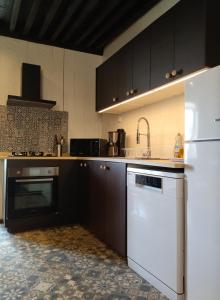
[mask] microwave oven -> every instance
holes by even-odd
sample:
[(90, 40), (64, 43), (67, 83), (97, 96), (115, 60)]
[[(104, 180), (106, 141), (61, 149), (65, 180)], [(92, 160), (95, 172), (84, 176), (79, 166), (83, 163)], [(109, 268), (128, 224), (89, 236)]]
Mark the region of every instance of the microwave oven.
[(70, 155), (73, 156), (96, 157), (94, 156), (106, 156), (107, 154), (107, 140), (103, 139), (95, 138), (87, 138), (89, 139), (81, 138), (82, 139), (77, 138), (74, 138), (70, 139)]

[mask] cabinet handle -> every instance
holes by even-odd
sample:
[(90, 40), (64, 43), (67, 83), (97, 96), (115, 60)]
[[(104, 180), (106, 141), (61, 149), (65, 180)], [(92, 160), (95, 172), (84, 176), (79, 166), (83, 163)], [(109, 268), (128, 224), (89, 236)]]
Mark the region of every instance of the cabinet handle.
[(135, 92), (135, 90), (133, 89), (130, 90), (130, 95), (133, 95)]
[(177, 75), (177, 71), (175, 70), (174, 69), (171, 73), (172, 77), (175, 77)]
[(183, 69), (179, 69), (177, 72), (177, 70), (173, 70), (171, 73), (172, 77), (174, 77), (178, 75), (181, 75), (183, 73)]
[(220, 122), (220, 118), (217, 118), (213, 120), (216, 122)]
[(115, 97), (111, 100), (114, 102), (115, 102), (119, 99)]
[(129, 96), (130, 94), (130, 92), (128, 90), (126, 93), (126, 96)]
[(83, 167), (83, 163), (80, 163), (80, 167)]
[(87, 167), (87, 165), (88, 164), (84, 163), (84, 167)]
[(106, 166), (103, 166), (103, 170), (106, 170), (107, 169)]
[(170, 79), (172, 77), (171, 73), (167, 72), (165, 75), (165, 77), (166, 79)]
[(100, 169), (103, 169), (103, 167), (104, 166), (100, 165)]

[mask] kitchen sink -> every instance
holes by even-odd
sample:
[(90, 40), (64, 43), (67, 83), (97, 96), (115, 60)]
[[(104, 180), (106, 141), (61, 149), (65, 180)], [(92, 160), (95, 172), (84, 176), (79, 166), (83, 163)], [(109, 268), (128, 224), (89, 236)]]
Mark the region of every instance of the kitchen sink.
[(150, 157), (152, 158), (144, 157), (126, 157), (127, 159), (138, 160), (165, 160), (161, 158)]

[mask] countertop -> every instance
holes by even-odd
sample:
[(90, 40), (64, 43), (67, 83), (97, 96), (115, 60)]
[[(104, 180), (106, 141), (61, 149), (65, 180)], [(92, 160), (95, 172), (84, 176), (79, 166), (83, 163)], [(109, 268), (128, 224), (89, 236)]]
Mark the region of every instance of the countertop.
[(167, 159), (141, 159), (126, 157), (79, 157), (67, 156), (67, 155), (60, 157), (11, 157), (6, 154), (0, 153), (0, 159), (3, 160), (5, 159), (10, 160), (62, 160), (87, 160), (113, 162), (121, 162), (129, 164), (135, 164), (140, 165), (161, 167), (170, 168), (184, 168), (185, 164), (182, 162), (177, 162)]

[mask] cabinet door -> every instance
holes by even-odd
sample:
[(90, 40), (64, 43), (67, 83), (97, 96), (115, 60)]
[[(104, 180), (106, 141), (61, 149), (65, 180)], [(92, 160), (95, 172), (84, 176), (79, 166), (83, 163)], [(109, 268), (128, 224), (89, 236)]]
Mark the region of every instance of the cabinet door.
[(205, 49), (206, 19), (206, 5), (204, 0), (195, 0), (193, 1), (181, 1), (174, 7), (175, 17), (175, 63), (174, 61), (176, 72), (180, 71), (180, 75), (177, 75), (175, 79), (195, 71), (205, 66)]
[(105, 225), (104, 227), (105, 221), (105, 204), (106, 192), (105, 185), (106, 187), (105, 179), (106, 181), (105, 173), (103, 169), (104, 163), (99, 161), (99, 162), (92, 161), (91, 163), (90, 161), (90, 170), (89, 193), (90, 193), (89, 200), (89, 228), (100, 240), (105, 241)]
[(117, 97), (117, 88), (116, 83), (117, 85), (116, 72), (116, 58), (114, 55), (113, 57), (100, 66), (96, 69), (96, 111), (103, 109), (112, 105), (118, 100)]
[(132, 89), (132, 61), (133, 45), (132, 43), (128, 43), (127, 45), (117, 52), (115, 56), (116, 62), (115, 75), (117, 79), (117, 102), (121, 102), (131, 97), (129, 93)]
[(156, 21), (150, 26), (151, 34), (151, 83), (150, 85), (152, 89), (169, 82), (173, 79), (166, 79), (166, 73), (171, 73), (174, 67), (174, 14), (172, 9), (163, 15)]
[(115, 250), (120, 254), (125, 257), (126, 255), (126, 165), (123, 163), (106, 163), (106, 169), (105, 173), (106, 177), (106, 217), (105, 224), (106, 232), (105, 241), (111, 248)]
[(90, 175), (89, 177), (90, 166), (90, 162), (88, 161), (76, 161), (78, 169), (77, 173), (78, 175), (77, 182), (78, 186), (77, 193), (77, 197), (79, 216), (79, 223), (86, 227), (90, 226), (89, 225), (89, 181)]
[(77, 192), (78, 180), (77, 175), (78, 177), (77, 170), (77, 162), (75, 161), (69, 161), (61, 160), (59, 163), (60, 167), (59, 169), (58, 192), (58, 201), (59, 209), (61, 212), (64, 218), (64, 222), (69, 223), (74, 222), (78, 222), (79, 220), (79, 214), (78, 205)]
[(137, 95), (145, 92), (149, 90), (150, 88), (150, 31), (147, 29), (137, 36), (133, 41), (133, 77), (132, 90), (134, 91), (134, 95)]

